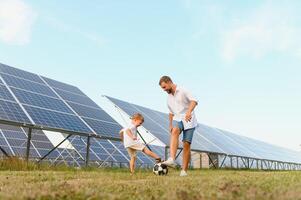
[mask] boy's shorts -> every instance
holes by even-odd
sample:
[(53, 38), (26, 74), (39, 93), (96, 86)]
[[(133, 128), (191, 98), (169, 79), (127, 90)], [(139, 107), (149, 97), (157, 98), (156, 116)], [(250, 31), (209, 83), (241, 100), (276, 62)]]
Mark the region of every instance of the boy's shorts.
[(182, 121), (178, 122), (179, 121), (173, 121), (173, 127), (178, 127), (180, 130), (180, 132), (183, 132), (183, 136), (182, 140), (183, 142), (187, 142), (191, 144), (192, 142), (193, 136), (195, 129), (196, 128), (192, 128), (190, 129), (184, 130), (184, 126)]
[(131, 159), (132, 158), (137, 156), (137, 151), (143, 151), (143, 150), (146, 146), (143, 144), (136, 144), (134, 145), (133, 145), (129, 147), (126, 148)]

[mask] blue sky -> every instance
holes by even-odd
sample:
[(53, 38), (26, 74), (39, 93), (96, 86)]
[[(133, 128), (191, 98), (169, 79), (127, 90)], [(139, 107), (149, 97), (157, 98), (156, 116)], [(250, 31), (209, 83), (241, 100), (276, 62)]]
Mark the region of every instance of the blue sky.
[(301, 137), (301, 77), (301, 17), (298, 13), (301, 8), (301, 1), (254, 1), (195, 1), (191, 0), (157, 1), (69, 1), (0, 0), (0, 62), (78, 86), (87, 94), (96, 101), (104, 94), (163, 111), (167, 111), (166, 104), (166, 96), (158, 86), (158, 80), (163, 75), (170, 75), (176, 83), (189, 89), (198, 97), (200, 102), (197, 111), (199, 122), (300, 151)]

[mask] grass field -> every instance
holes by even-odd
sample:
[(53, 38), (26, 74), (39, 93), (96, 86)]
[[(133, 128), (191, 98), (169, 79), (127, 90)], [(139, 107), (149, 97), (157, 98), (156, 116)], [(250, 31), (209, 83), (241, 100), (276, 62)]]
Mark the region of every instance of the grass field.
[(160, 199), (183, 199), (187, 200), (198, 199), (254, 199), (258, 200), (279, 199), (301, 199), (301, 172), (274, 172), (252, 171), (216, 170), (191, 170), (188, 177), (179, 177), (179, 171), (173, 170), (165, 177), (160, 177), (153, 175), (151, 171), (147, 170), (138, 171), (135, 175), (131, 176), (126, 169), (93, 169), (79, 170), (70, 168), (62, 167), (57, 168), (39, 167), (32, 165), (25, 167), (21, 164), (15, 165), (13, 169), (0, 163), (0, 199), (149, 199), (153, 200)]

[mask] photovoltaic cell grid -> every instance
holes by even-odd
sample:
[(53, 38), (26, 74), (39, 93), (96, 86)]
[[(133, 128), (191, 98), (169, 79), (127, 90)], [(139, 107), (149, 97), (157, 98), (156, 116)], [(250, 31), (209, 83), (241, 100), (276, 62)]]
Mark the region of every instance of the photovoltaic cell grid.
[[(211, 152), (229, 155), (271, 160), (285, 162), (301, 163), (301, 154), (298, 152), (266, 143), (261, 141), (242, 136), (226, 131), (200, 124), (199, 124), (194, 135), (192, 146), (192, 150), (207, 152)], [(140, 106), (116, 99), (111, 97), (106, 97), (121, 109), (129, 115), (139, 112), (146, 118), (143, 126), (164, 143), (169, 146), (169, 137), (167, 129), (168, 121), (168, 114), (163, 113)]]
[[(11, 121), (29, 123), (51, 128), (56, 128), (83, 133), (95, 133), (104, 136), (119, 138), (118, 132), (122, 128), (110, 116), (80, 90), (76, 87), (28, 72), (21, 70), (2, 64), (0, 64), (0, 75), (1, 79), (0, 88), (0, 118)], [(31, 119), (23, 112), (25, 110)], [(19, 102), (24, 109), (24, 110), (20, 107)]]
[[(0, 143), (2, 148), (4, 148), (7, 153), (11, 156), (24, 157), (26, 152), (27, 138), (27, 134), (25, 129), (18, 127), (0, 124)], [(53, 148), (53, 146), (45, 135), (41, 130), (34, 130), (32, 133), (31, 147), (30, 156), (32, 158), (38, 158), (45, 155), (47, 153)], [(49, 155), (48, 159), (53, 159), (57, 157), (59, 152), (55, 151)]]
[[(118, 133), (121, 127), (95, 103), (76, 87), (43, 77), (21, 70), (0, 64), (0, 104), (0, 118), (17, 122), (32, 123), (20, 106), (18, 102), (20, 102), (35, 124), (51, 127), (77, 131), (82, 132), (91, 132), (90, 126), (95, 132), (112, 137)], [(108, 140), (99, 140), (91, 138), (91, 147), (90, 160), (98, 163), (107, 162), (127, 164), (129, 160), (127, 152), (123, 147), (122, 143)], [(26, 152), (27, 132), (24, 128), (0, 125), (0, 146), (10, 155), (24, 157)], [(57, 162), (60, 161), (70, 165), (83, 165), (86, 154), (86, 137), (72, 136), (70, 139), (71, 143), (75, 149), (63, 148), (59, 148), (52, 152), (47, 158)], [(54, 146), (48, 139), (42, 130), (34, 130), (32, 134), (30, 157), (35, 158), (41, 157), (48, 153)], [(138, 154), (138, 161), (139, 165), (152, 164), (152, 160), (148, 158), (143, 154)], [(12, 96), (11, 91), (18, 101)]]

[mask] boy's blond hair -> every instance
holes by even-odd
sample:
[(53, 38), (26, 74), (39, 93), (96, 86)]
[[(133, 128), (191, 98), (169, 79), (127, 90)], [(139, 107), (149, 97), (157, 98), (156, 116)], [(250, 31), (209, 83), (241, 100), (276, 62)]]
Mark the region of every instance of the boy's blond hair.
[(144, 122), (144, 118), (142, 114), (138, 113), (134, 114), (131, 118), (133, 120), (142, 120), (140, 121)]

